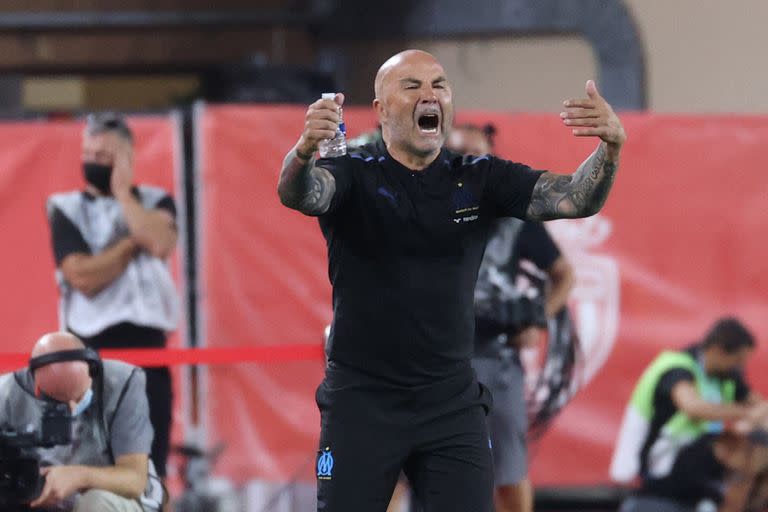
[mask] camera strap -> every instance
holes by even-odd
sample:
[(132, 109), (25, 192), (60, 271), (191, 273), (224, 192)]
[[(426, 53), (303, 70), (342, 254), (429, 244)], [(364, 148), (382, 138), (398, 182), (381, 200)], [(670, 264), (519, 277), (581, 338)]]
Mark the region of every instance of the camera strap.
[(88, 363), (92, 377), (97, 377), (93, 373), (100, 372), (101, 360), (98, 354), (95, 350), (88, 348), (82, 349), (68, 350), (53, 352), (32, 358), (28, 362), (30, 371), (34, 373), (38, 369), (48, 365), (62, 362), (81, 361)]

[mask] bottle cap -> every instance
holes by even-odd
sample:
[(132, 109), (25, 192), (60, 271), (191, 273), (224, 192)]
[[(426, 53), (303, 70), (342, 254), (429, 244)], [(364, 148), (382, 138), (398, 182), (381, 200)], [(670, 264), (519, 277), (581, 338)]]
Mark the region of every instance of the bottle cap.
[(322, 95), (321, 99), (329, 99), (333, 100), (335, 97), (336, 93), (330, 92), (332, 93), (322, 93)]

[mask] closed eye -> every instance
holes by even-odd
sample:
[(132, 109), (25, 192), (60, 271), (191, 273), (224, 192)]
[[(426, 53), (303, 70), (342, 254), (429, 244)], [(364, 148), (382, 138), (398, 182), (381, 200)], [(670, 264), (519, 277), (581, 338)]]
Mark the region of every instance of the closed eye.
[(417, 89), (421, 87), (422, 83), (420, 80), (413, 78), (404, 78), (400, 80), (400, 82), (404, 89)]

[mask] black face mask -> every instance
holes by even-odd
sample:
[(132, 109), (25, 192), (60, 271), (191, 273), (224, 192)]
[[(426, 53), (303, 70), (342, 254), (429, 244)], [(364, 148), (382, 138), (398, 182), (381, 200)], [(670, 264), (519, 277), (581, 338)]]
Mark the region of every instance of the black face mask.
[(107, 195), (111, 194), (111, 186), (112, 166), (99, 164), (92, 162), (83, 162), (83, 169), (84, 177), (87, 182), (95, 187), (102, 193)]

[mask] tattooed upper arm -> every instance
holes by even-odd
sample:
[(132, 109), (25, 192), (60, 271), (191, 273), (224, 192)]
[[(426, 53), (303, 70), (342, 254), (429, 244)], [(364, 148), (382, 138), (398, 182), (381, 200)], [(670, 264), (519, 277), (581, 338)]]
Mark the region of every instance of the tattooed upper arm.
[(574, 218), (590, 216), (598, 212), (603, 205), (613, 182), (618, 165), (618, 161), (614, 158), (607, 158), (605, 144), (601, 144), (598, 148), (577, 170), (573, 175), (560, 175), (547, 172), (541, 175), (534, 187), (526, 216), (528, 220), (544, 221), (562, 218)]
[(547, 172), (541, 175), (535, 184), (527, 211), (526, 219), (531, 220), (535, 220), (542, 221), (555, 219), (565, 216), (565, 210), (570, 208), (571, 204), (566, 199), (571, 186), (572, 176), (559, 175)]

